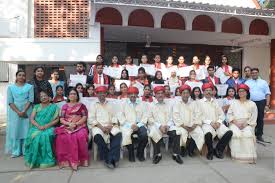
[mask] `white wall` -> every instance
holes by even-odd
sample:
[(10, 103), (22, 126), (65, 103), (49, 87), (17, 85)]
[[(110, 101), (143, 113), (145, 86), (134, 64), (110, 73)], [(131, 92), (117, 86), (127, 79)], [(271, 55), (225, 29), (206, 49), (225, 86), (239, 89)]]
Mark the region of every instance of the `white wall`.
[(261, 77), (267, 81), (269, 82), (270, 78), (270, 59), (271, 61), (270, 54), (270, 47), (244, 47), (243, 54), (243, 68), (246, 66), (255, 67), (259, 68)]
[(28, 29), (28, 23), (29, 5), (29, 1), (32, 1), (30, 0), (0, 0), (0, 28), (1, 26), (0, 33), (0, 37), (27, 37)]

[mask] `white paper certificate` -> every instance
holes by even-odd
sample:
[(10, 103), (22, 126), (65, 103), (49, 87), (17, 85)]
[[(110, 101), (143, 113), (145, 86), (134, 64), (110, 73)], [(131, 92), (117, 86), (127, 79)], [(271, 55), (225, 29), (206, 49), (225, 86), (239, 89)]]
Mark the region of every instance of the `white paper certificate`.
[(76, 86), (76, 84), (80, 83), (84, 86), (86, 85), (87, 77), (87, 75), (78, 75), (70, 74), (70, 82), (69, 86), (74, 87)]
[(220, 80), (222, 84), (226, 83), (226, 82), (230, 77), (225, 75), (223, 69), (222, 68), (218, 68), (215, 73), (215, 76), (220, 78)]
[(218, 96), (225, 96), (226, 95), (227, 87), (228, 89), (228, 84), (216, 84)]
[(106, 74), (113, 78), (118, 79), (120, 79), (122, 70), (123, 70), (122, 67), (114, 68), (116, 67), (108, 67), (108, 74)]
[(178, 76), (183, 77), (188, 77), (191, 70), (193, 70), (192, 66), (188, 66), (184, 67), (178, 68), (178, 73), (177, 71), (178, 75)]
[(138, 74), (138, 69), (139, 67), (135, 65), (129, 66), (128, 64), (126, 67), (127, 71), (128, 69), (129, 76), (137, 76)]
[(204, 80), (206, 78), (205, 71), (205, 67), (203, 66), (201, 66), (200, 69), (195, 70), (196, 74), (196, 79), (199, 80)]
[(155, 75), (156, 70), (154, 65), (152, 64), (140, 64), (140, 67), (143, 67), (148, 75), (153, 76)]

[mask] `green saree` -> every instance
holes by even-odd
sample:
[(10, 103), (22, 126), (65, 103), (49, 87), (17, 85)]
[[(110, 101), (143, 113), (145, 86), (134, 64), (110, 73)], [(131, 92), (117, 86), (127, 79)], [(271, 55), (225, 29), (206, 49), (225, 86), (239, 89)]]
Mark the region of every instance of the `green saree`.
[[(55, 165), (55, 157), (52, 149), (54, 140), (54, 127), (51, 127), (45, 130), (39, 130), (36, 126), (32, 125), (29, 129), (25, 143), (25, 152), (24, 157), (25, 163), (28, 167), (33, 168), (37, 167), (41, 168), (53, 166)], [(51, 104), (44, 108), (42, 108), (40, 104), (36, 104), (33, 110), (36, 112), (35, 119), (35, 121), (41, 126), (43, 126), (53, 121), (58, 116), (59, 112), (59, 108), (55, 104)]]

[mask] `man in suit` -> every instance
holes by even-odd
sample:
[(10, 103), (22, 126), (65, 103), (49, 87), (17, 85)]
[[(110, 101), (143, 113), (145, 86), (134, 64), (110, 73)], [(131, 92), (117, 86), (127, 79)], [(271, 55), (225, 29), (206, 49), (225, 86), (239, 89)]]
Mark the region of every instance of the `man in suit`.
[(215, 71), (215, 67), (213, 65), (209, 65), (207, 69), (208, 73), (208, 77), (206, 77), (203, 81), (203, 83), (211, 83), (212, 85), (221, 84), (220, 78), (219, 78), (215, 76), (214, 75)]
[(110, 80), (108, 76), (103, 73), (103, 63), (96, 63), (96, 73), (94, 73), (94, 75), (92, 77), (92, 84), (104, 85), (108, 85), (110, 84)]
[(226, 85), (227, 83), (229, 87), (234, 87), (237, 91), (238, 86), (241, 84), (245, 83), (245, 80), (244, 79), (240, 77), (240, 69), (238, 68), (233, 68), (232, 71), (232, 77), (227, 80), (226, 83)]

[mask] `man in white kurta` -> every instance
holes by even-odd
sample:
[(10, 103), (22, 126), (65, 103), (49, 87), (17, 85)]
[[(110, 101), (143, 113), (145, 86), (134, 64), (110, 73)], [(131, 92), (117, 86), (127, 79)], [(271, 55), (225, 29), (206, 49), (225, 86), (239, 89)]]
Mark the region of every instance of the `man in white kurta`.
[[(135, 141), (138, 143), (137, 152), (137, 157), (140, 161), (144, 161), (145, 160), (144, 155), (144, 150), (148, 142), (147, 129), (148, 113), (146, 109), (145, 103), (138, 99), (137, 100), (139, 91), (138, 88), (134, 87), (129, 87), (128, 90), (128, 99), (123, 102), (121, 108), (121, 112), (119, 112), (118, 117), (121, 128), (122, 134), (122, 146), (126, 146), (128, 150), (129, 154), (129, 161), (134, 163), (135, 159), (134, 146), (133, 142)], [(137, 138), (134, 137), (137, 136)]]
[[(204, 98), (199, 101), (199, 107), (201, 108), (202, 114), (202, 124), (203, 122), (202, 128), (205, 135), (205, 142), (207, 146), (208, 150), (207, 157), (208, 160), (212, 160), (215, 153), (216, 157), (222, 159), (225, 147), (227, 146), (232, 136), (232, 131), (227, 128), (223, 123), (224, 119), (225, 121), (225, 116), (222, 109), (218, 104), (213, 98), (212, 95), (213, 89), (214, 89), (212, 84), (210, 83), (207, 83), (203, 84), (202, 89), (204, 94)], [(215, 151), (213, 147), (213, 140), (216, 136), (220, 139), (215, 149)]]
[(151, 103), (149, 119), (149, 128), (150, 130), (149, 135), (152, 140), (152, 143), (154, 148), (154, 152), (153, 163), (156, 164), (162, 159), (162, 157), (160, 149), (161, 142), (164, 134), (170, 135), (168, 136), (173, 139), (173, 155), (172, 157), (177, 163), (182, 164), (183, 162), (179, 154), (180, 154), (180, 147), (176, 145), (179, 143), (180, 139), (180, 135), (176, 133), (176, 128), (172, 120), (172, 108), (168, 103), (164, 101), (164, 92), (165, 88), (162, 86), (158, 86), (154, 88), (154, 90), (155, 96), (157, 100), (156, 102)]
[[(88, 124), (89, 130), (92, 134), (94, 142), (97, 144), (100, 156), (100, 159), (105, 161), (105, 165), (109, 168), (113, 169), (117, 166), (120, 156), (120, 152), (121, 142), (122, 136), (119, 128), (118, 121), (113, 112), (112, 106), (106, 99), (107, 91), (107, 87), (103, 86), (96, 87), (97, 96), (99, 101), (94, 104), (89, 110), (88, 120)], [(110, 148), (108, 148), (108, 143), (110, 143)]]
[(229, 144), (231, 151), (231, 156), (233, 160), (249, 163), (256, 163), (257, 156), (256, 151), (256, 138), (254, 134), (254, 130), (257, 123), (257, 107), (255, 103), (249, 100), (249, 87), (245, 84), (240, 84), (237, 90), (239, 99), (234, 100), (230, 106), (228, 111), (229, 129), (233, 130), (233, 135), (231, 140)]
[[(182, 85), (179, 90), (181, 94), (182, 100), (176, 102), (176, 103), (173, 107), (173, 120), (177, 128), (177, 131), (180, 131), (181, 137), (181, 144), (178, 142), (177, 146), (183, 145), (181, 146), (186, 147), (186, 143), (189, 136), (189, 141), (188, 146), (187, 148), (189, 156), (192, 157), (195, 149), (197, 145), (197, 147), (200, 152), (202, 148), (204, 143), (204, 134), (201, 127), (202, 124), (201, 119), (201, 112), (198, 106), (197, 102), (190, 99), (191, 87), (187, 85)], [(182, 155), (185, 155), (184, 150)]]

